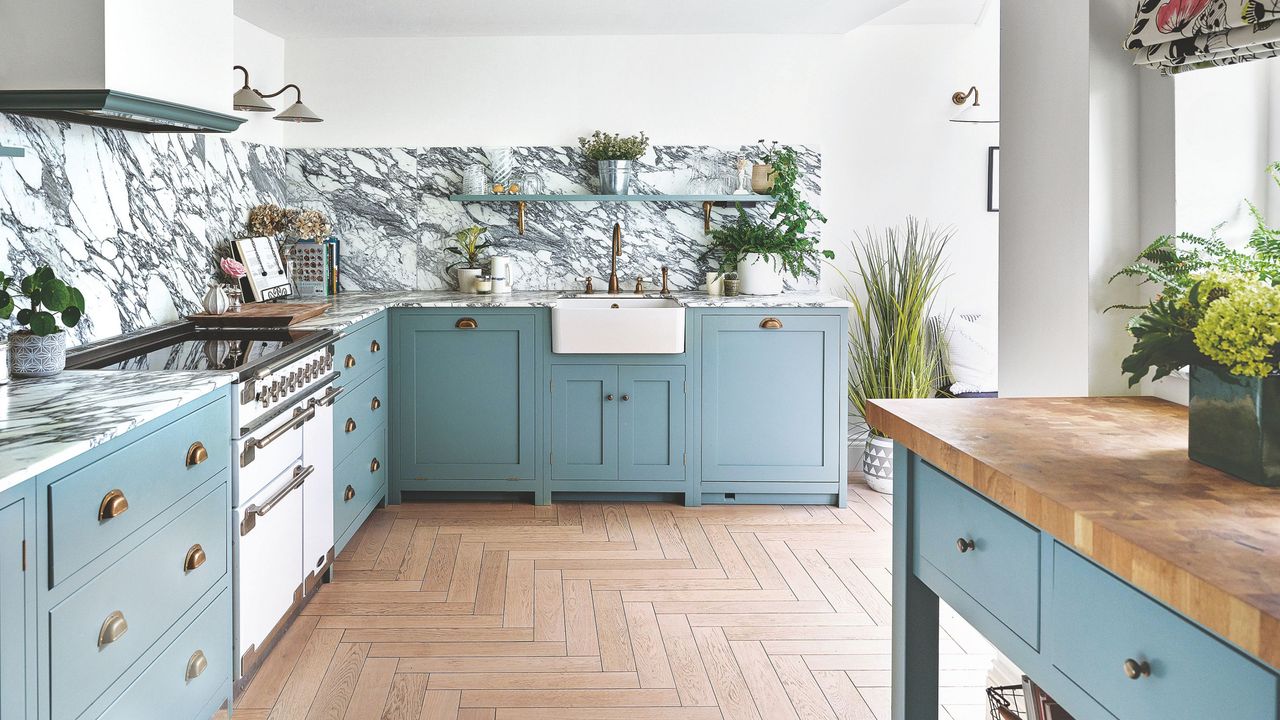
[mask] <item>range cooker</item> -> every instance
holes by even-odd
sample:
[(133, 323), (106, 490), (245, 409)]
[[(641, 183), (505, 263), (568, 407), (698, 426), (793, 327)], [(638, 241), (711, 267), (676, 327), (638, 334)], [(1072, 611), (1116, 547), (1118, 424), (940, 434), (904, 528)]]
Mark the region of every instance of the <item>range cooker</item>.
[(238, 374), (232, 389), (231, 429), (232, 455), (233, 581), (237, 680), (246, 681), (291, 618), (295, 609), (316, 590), (333, 559), (333, 404), (342, 392), (333, 363), (332, 331), (320, 330), (200, 328), (191, 323), (179, 323), (88, 347), (68, 356), (68, 368), (157, 371), (226, 371)]

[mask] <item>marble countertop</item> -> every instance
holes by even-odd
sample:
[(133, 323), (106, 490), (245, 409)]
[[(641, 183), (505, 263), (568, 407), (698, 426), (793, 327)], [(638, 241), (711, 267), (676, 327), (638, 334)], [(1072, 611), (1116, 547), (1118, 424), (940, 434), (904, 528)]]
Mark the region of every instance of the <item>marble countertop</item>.
[(236, 381), (236, 374), (221, 372), (163, 372), (85, 370), (66, 371), (55, 377), (42, 379), (16, 379), (0, 388), (0, 493), (212, 391)]
[(1106, 398), (927, 400), (874, 400), (867, 416), (870, 423), (938, 468), (1137, 587), (1276, 668), (1280, 668), (1280, 491), (1248, 483), (1188, 459), (1188, 409), (1154, 398)]
[[(549, 307), (562, 299), (582, 295), (576, 291), (518, 291), (506, 294), (480, 295), (443, 291), (421, 291), (346, 293), (325, 300), (333, 305), (324, 315), (292, 326), (301, 329), (330, 329), (339, 330), (389, 308), (400, 307)], [(670, 298), (687, 308), (785, 308), (789, 307), (820, 308), (846, 308), (851, 306), (847, 300), (826, 293), (796, 292), (770, 296), (717, 296), (699, 292), (675, 292)], [(662, 298), (657, 292), (644, 294), (648, 298)], [(609, 298), (606, 293), (597, 293), (588, 297)], [(638, 297), (633, 294), (625, 294), (617, 297)]]

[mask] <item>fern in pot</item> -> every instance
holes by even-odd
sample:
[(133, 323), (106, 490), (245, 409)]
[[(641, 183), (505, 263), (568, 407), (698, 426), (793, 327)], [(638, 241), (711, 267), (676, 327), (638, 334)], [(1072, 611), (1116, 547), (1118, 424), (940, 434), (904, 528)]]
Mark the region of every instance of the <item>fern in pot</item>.
[[(0, 271), (0, 319), (9, 319), (15, 312), (18, 324), (27, 327), (11, 333), (8, 338), (10, 372), (15, 377), (44, 377), (56, 375), (64, 369), (66, 356), (66, 334), (58, 323), (68, 327), (74, 326), (82, 319), (86, 303), (81, 292), (55, 277), (53, 270), (48, 266), (41, 266), (14, 286), (14, 278)], [(26, 298), (28, 307), (17, 308), (15, 301), (19, 298)]]
[[(869, 231), (852, 250), (856, 268), (853, 278), (845, 276), (846, 292), (853, 306), (849, 335), (848, 398), (858, 417), (865, 418), (868, 401), (879, 399), (933, 398), (943, 367), (940, 346), (929, 338), (929, 324), (939, 288), (946, 277), (945, 253), (953, 232), (934, 229), (912, 217), (904, 225), (879, 232)], [(864, 475), (871, 489), (885, 494), (893, 491), (893, 445), (876, 427), (869, 427), (862, 465)]]

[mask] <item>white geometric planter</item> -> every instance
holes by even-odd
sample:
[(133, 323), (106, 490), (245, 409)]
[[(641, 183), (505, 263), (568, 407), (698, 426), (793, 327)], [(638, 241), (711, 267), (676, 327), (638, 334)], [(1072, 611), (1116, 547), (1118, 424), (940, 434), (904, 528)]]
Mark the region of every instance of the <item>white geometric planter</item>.
[(862, 465), (864, 478), (871, 489), (876, 492), (884, 494), (891, 494), (893, 490), (893, 476), (894, 444), (891, 439), (870, 435), (864, 449)]
[(10, 374), (14, 377), (46, 377), (56, 375), (65, 368), (66, 350), (66, 332), (59, 331), (47, 336), (37, 336), (25, 331), (9, 334), (9, 362)]
[(761, 254), (746, 254), (737, 265), (737, 271), (740, 282), (740, 293), (746, 295), (776, 295), (782, 293), (784, 288), (784, 280), (782, 274), (776, 269), (773, 260)]

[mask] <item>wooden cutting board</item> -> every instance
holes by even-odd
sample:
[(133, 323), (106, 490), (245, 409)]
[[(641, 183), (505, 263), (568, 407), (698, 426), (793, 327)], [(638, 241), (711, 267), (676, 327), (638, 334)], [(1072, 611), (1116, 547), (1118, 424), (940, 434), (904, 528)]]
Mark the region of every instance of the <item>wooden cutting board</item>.
[(327, 303), (247, 303), (239, 311), (215, 315), (203, 313), (186, 316), (201, 327), (285, 327), (322, 315), (331, 305)]

